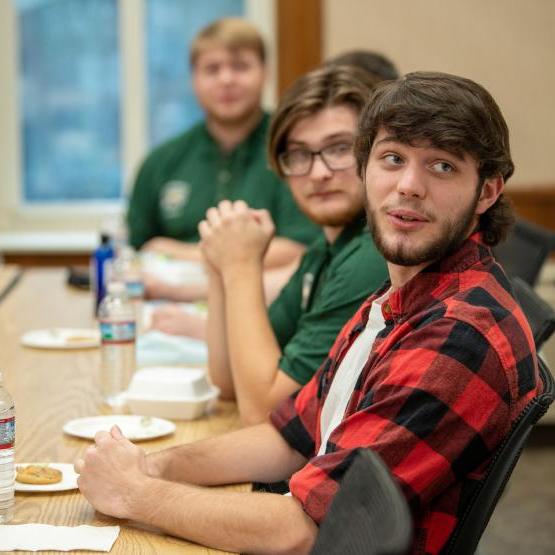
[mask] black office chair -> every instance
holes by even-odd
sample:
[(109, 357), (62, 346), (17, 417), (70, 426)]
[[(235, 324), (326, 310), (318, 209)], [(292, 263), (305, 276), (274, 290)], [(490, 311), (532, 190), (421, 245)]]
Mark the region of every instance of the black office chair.
[(512, 277), (511, 282), (515, 296), (530, 324), (531, 329), (533, 333), (536, 349), (539, 350), (543, 343), (552, 335), (555, 330), (555, 310), (543, 299), (524, 281), (518, 277)]
[(542, 359), (538, 359), (540, 374), (544, 387), (543, 393), (532, 399), (516, 421), (510, 433), (497, 450), (483, 480), (478, 485), (472, 496), (467, 502), (456, 528), (443, 552), (447, 555), (473, 555), (476, 551), (480, 539), (487, 525), (499, 499), (521, 454), (525, 443), (533, 427), (545, 413), (554, 399), (555, 389), (555, 383), (549, 370)]
[(317, 539), (311, 555), (404, 555), (411, 546), (412, 520), (406, 500), (400, 489), (392, 477), (388, 468), (377, 454), (368, 449), (359, 449), (356, 453), (353, 461), (342, 480), (340, 487), (320, 528)]
[(536, 283), (541, 269), (551, 251), (555, 249), (555, 233), (547, 229), (518, 218), (513, 229), (505, 241), (493, 248), (495, 258), (503, 267), (509, 277), (518, 276), (533, 287)]

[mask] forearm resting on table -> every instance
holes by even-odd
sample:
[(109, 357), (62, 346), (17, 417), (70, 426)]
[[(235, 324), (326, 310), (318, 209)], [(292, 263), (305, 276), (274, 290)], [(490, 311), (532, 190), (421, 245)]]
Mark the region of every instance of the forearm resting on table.
[(190, 243), (166, 237), (155, 237), (148, 241), (142, 246), (142, 250), (163, 254), (176, 259), (191, 261), (201, 261), (201, 253), (198, 243)]
[(172, 284), (158, 280), (153, 288), (146, 281), (146, 294), (148, 298), (168, 300), (176, 302), (192, 302), (206, 299), (208, 290), (206, 283)]
[(201, 340), (206, 340), (206, 317), (203, 315), (189, 313), (185, 311), (177, 305), (169, 304), (168, 305), (157, 309), (153, 312), (150, 325), (151, 329), (155, 329), (167, 334), (188, 337)]
[[(272, 482), (288, 478), (306, 463), (306, 459), (290, 447), (269, 422), (260, 425), (196, 443), (165, 450), (147, 457), (147, 468), (151, 476), (131, 492), (132, 501), (127, 517), (141, 521), (197, 543), (235, 552), (262, 553), (307, 553), (314, 542), (317, 528), (294, 497), (272, 494), (223, 492), (199, 488), (188, 484), (213, 485), (257, 481)], [(171, 481), (189, 482), (184, 484), (176, 484)]]
[(216, 491), (184, 484), (174, 484), (165, 481), (147, 478), (129, 494), (131, 501), (127, 517), (162, 529), (170, 534), (182, 537), (200, 544), (228, 551), (244, 553), (285, 553), (300, 554), (309, 552), (316, 538), (317, 526), (304, 511), (300, 503), (293, 497), (274, 494)]
[[(281, 289), (287, 282), (296, 269), (304, 249), (304, 245), (282, 238), (273, 238), (264, 261), (265, 274), (264, 281), (265, 300), (268, 305), (277, 297)], [(208, 285), (204, 283), (172, 284), (158, 279), (154, 280), (145, 279), (146, 293), (147, 298), (170, 300), (176, 302), (192, 302), (206, 299), (209, 293)], [(200, 259), (200, 250), (197, 244), (184, 244), (187, 248), (192, 247), (198, 250)], [(148, 267), (145, 271), (148, 275)], [(272, 245), (276, 246), (272, 250)]]
[[(158, 252), (177, 259), (192, 261), (202, 261), (202, 256), (199, 243), (189, 243), (163, 237), (156, 237), (143, 245), (142, 249), (146, 251)], [(274, 268), (286, 265), (300, 258), (306, 249), (306, 246), (301, 243), (295, 241), (284, 237), (274, 237), (269, 246), (264, 261), (265, 268)]]
[(278, 432), (269, 422), (246, 428), (220, 436), (193, 443), (167, 449), (147, 455), (148, 474), (153, 477), (176, 482), (185, 482), (205, 486), (252, 482), (274, 482), (287, 479), (306, 463), (306, 459), (298, 452), (291, 448)]
[[(148, 298), (170, 300), (176, 302), (192, 302), (206, 299), (210, 293), (209, 288), (205, 283), (177, 284), (168, 283), (158, 280), (154, 288), (147, 287), (146, 293)], [(286, 266), (269, 270), (264, 272), (264, 288), (265, 304), (270, 305), (288, 281), (298, 266), (298, 260), (296, 259)]]

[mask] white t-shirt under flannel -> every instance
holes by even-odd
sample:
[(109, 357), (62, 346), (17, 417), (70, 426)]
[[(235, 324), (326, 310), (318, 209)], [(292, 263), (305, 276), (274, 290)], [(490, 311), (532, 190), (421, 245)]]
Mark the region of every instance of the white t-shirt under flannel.
[(354, 390), (357, 381), (364, 366), (367, 361), (377, 334), (382, 330), (385, 324), (382, 312), (382, 305), (389, 295), (389, 290), (372, 303), (367, 324), (363, 332), (358, 336), (345, 355), (336, 372), (323, 406), (320, 419), (321, 435), (321, 444), (317, 456), (325, 454), (327, 442), (332, 432), (342, 421), (350, 398)]

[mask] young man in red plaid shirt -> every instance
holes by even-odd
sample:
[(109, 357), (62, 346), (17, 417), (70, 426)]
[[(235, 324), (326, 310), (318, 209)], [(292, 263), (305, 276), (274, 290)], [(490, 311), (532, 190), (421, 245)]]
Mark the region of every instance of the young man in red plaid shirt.
[[(378, 87), (362, 115), (356, 148), (359, 172), (366, 186), (370, 228), (376, 243), (388, 262), (390, 282), (368, 299), (341, 332), (320, 370), (300, 392), (280, 405), (269, 422), (220, 437), (148, 455), (126, 440), (117, 429), (97, 435), (96, 443), (76, 465), (81, 491), (97, 509), (115, 516), (137, 519), (196, 542), (232, 551), (302, 553), (310, 551), (320, 524), (358, 447), (370, 447), (382, 456), (412, 505), (415, 529), (413, 553), (440, 553), (450, 537), (466, 499), (517, 416), (540, 387), (532, 335), (525, 318), (512, 295), (507, 278), (493, 259), (489, 248), (502, 238), (512, 217), (502, 193), (505, 182), (513, 172), (506, 124), (495, 102), (483, 88), (469, 80), (445, 74), (415, 73)], [(291, 496), (262, 493), (217, 492), (200, 486), (247, 481), (275, 481), (290, 478)]]

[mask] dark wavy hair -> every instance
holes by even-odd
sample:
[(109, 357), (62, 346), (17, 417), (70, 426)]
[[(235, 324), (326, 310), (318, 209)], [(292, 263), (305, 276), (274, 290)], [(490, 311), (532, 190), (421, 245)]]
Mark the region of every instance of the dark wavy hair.
[[(479, 187), (489, 178), (500, 176), (506, 181), (513, 175), (514, 167), (510, 151), (508, 127), (496, 102), (482, 86), (466, 78), (443, 73), (427, 72), (410, 73), (398, 80), (385, 82), (378, 85), (361, 114), (359, 121), (359, 130), (355, 145), (358, 173), (363, 180), (372, 144), (380, 128), (386, 129), (395, 139), (405, 144), (412, 144), (421, 141), (461, 157), (466, 152), (478, 161)], [(502, 193), (495, 203), (480, 217), (478, 227), (486, 244), (494, 246), (504, 239), (514, 222), (513, 207), (509, 201)]]

